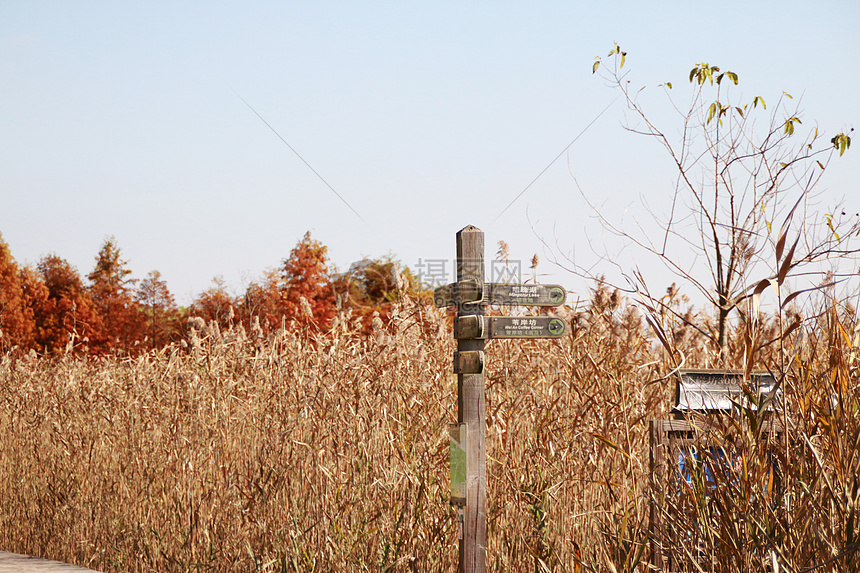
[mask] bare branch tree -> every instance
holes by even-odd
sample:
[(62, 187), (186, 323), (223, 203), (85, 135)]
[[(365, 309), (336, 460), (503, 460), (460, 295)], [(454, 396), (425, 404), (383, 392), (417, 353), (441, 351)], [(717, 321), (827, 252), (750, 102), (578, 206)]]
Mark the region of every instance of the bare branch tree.
[[(680, 106), (672, 97), (672, 83), (660, 84), (681, 123), (670, 131), (658, 126), (638, 98), (641, 89), (635, 91), (620, 73), (627, 55), (616, 45), (606, 58), (596, 57), (593, 70), (623, 95), (630, 115), (624, 129), (651, 138), (663, 148), (674, 165), (677, 176), (668, 213), (663, 218), (648, 210), (660, 228), (659, 235), (621, 225), (600, 207), (594, 210), (603, 228), (662, 262), (669, 270), (700, 293), (715, 310), (716, 331), (706, 335), (719, 350), (721, 364), (726, 362), (730, 314), (746, 301), (757, 313), (759, 300), (768, 285), (778, 294), (780, 308), (797, 296), (789, 293), (787, 278), (804, 278), (818, 284), (826, 272), (838, 281), (841, 274), (857, 272), (841, 264), (859, 254), (860, 219), (837, 208), (824, 212), (818, 211), (819, 183), (834, 154), (842, 155), (850, 146), (850, 134), (840, 133), (827, 142), (817, 128), (804, 128), (800, 111), (789, 94), (783, 92), (769, 112), (760, 95), (746, 103), (738, 102), (733, 89), (739, 82), (737, 74), (706, 63), (697, 64), (688, 75), (693, 88), (688, 106)], [(647, 299), (646, 307), (666, 312), (664, 298), (654, 298), (644, 287), (641, 274), (632, 270), (624, 275), (640, 300)], [(678, 246), (707, 264), (709, 279), (703, 279), (701, 269), (689, 262), (689, 257), (679, 256)]]

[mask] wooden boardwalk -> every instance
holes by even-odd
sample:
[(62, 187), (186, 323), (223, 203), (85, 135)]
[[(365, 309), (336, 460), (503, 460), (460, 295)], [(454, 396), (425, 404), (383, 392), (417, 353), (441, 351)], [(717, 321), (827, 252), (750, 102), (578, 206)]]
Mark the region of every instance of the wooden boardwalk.
[(53, 561), (12, 553), (0, 551), (0, 573), (93, 573), (93, 570), (87, 569), (61, 562)]

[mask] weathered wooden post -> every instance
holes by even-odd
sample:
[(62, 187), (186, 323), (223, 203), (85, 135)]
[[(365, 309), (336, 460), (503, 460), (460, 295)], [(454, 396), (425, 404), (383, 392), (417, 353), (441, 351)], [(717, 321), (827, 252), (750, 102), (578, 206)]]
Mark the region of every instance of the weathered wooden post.
[(458, 374), (458, 423), (449, 428), (451, 444), (451, 503), (456, 505), (460, 527), (458, 571), (462, 573), (484, 573), (487, 569), (487, 557), (486, 408), (484, 365), (485, 340), (495, 338), (521, 339), (562, 337), (568, 329), (565, 321), (555, 317), (488, 317), (485, 310), (487, 304), (511, 305), (558, 306), (565, 302), (565, 290), (559, 285), (494, 284), (484, 282), (484, 233), (471, 224), (457, 233), (457, 282), (434, 290), (434, 302), (439, 307), (455, 305), (457, 310), (453, 334), (458, 342), (453, 369)]
[[(458, 351), (455, 357), (455, 370), (458, 374), (458, 422), (466, 426), (466, 507), (457, 509), (462, 512), (463, 523), (459, 543), (459, 571), (463, 573), (482, 573), (486, 571), (487, 526), (486, 493), (486, 454), (485, 439), (486, 417), (485, 378), (483, 370), (484, 339), (459, 338), (457, 346)], [(469, 225), (456, 234), (457, 262), (457, 320), (465, 316), (484, 316), (485, 310), (482, 301), (482, 287), (484, 280), (484, 233), (476, 227)], [(476, 289), (469, 289), (469, 285), (475, 285)]]

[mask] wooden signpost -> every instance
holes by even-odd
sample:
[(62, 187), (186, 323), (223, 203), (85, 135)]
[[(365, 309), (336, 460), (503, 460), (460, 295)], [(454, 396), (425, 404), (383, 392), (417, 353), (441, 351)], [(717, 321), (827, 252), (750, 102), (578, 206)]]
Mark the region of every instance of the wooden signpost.
[(495, 338), (514, 339), (561, 338), (569, 329), (564, 319), (553, 317), (486, 317), (486, 305), (538, 306), (557, 307), (565, 302), (565, 289), (558, 285), (497, 284), (484, 282), (484, 233), (470, 224), (456, 234), (457, 258), (457, 282), (436, 289), (433, 294), (436, 307), (457, 306), (457, 315), (454, 326), (454, 335), (458, 342), (454, 360), (454, 370), (458, 375), (458, 423), (450, 426), (452, 503), (456, 505), (460, 523), (458, 571), (462, 573), (485, 573), (487, 569), (486, 549), (487, 545), (486, 461), (485, 431), (486, 427), (486, 404), (484, 370), (484, 353), (486, 340)]

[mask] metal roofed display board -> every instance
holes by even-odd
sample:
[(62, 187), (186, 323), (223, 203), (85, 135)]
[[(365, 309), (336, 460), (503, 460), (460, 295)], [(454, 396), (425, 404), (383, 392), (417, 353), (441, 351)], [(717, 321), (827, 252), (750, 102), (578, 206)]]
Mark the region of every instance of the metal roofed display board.
[[(755, 406), (749, 403), (741, 388), (744, 372), (732, 370), (680, 370), (676, 378), (675, 401), (673, 411), (677, 413), (691, 412), (728, 411), (735, 405), (742, 405), (755, 408)], [(773, 392), (777, 382), (771, 374), (758, 372), (750, 375), (748, 384), (758, 396), (765, 397)]]

